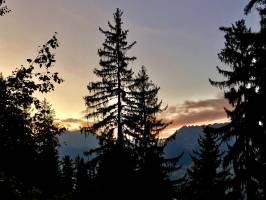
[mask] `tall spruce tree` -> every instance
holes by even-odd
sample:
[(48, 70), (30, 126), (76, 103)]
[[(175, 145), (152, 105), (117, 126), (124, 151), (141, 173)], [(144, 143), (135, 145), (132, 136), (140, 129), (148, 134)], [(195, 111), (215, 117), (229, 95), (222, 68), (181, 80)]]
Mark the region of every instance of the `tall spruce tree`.
[(234, 175), (231, 181), (229, 193), (229, 197), (233, 199), (261, 199), (261, 192), (259, 168), (260, 164), (259, 157), (259, 147), (257, 142), (261, 140), (261, 129), (260, 122), (261, 118), (260, 111), (261, 108), (256, 104), (260, 101), (258, 90), (258, 86), (256, 82), (260, 79), (260, 75), (257, 74), (257, 64), (256, 53), (258, 49), (256, 47), (256, 34), (252, 33), (251, 30), (246, 27), (244, 20), (236, 22), (232, 27), (222, 27), (221, 30), (225, 32), (225, 47), (219, 54), (219, 60), (231, 68), (228, 70), (217, 67), (219, 73), (226, 78), (224, 81), (214, 81), (210, 80), (211, 84), (224, 90), (225, 97), (233, 107), (232, 111), (226, 109), (226, 112), (231, 121), (225, 126), (211, 131), (214, 133), (218, 133), (223, 135), (225, 139), (232, 138), (236, 141), (229, 149), (228, 153), (225, 157), (225, 166), (233, 165)]
[(227, 182), (227, 178), (229, 174), (227, 170), (223, 170), (222, 165), (222, 154), (219, 150), (218, 137), (210, 132), (208, 127), (204, 127), (204, 135), (199, 137), (198, 142), (199, 146), (199, 150), (193, 150), (193, 155), (190, 156), (193, 162), (192, 166), (187, 171), (187, 180), (188, 178), (186, 189), (186, 199), (200, 200), (217, 199), (223, 200), (226, 199)]
[(166, 108), (162, 108), (162, 101), (159, 101), (157, 96), (160, 88), (155, 85), (150, 79), (146, 71), (145, 67), (142, 67), (140, 71), (134, 79), (134, 83), (130, 88), (130, 96), (128, 104), (132, 106), (127, 110), (128, 130), (134, 138), (134, 150), (137, 154), (138, 163), (137, 168), (137, 182), (139, 187), (137, 189), (139, 195), (135, 198), (148, 199), (173, 199), (175, 196), (175, 184), (169, 178), (170, 172), (177, 170), (181, 167), (176, 164), (182, 155), (172, 159), (164, 159), (163, 154), (163, 150), (166, 144), (163, 140), (159, 138), (159, 134), (168, 124), (157, 118), (157, 114), (163, 112)]
[(125, 116), (125, 108), (126, 106), (124, 102), (126, 98), (129, 85), (131, 81), (132, 71), (128, 66), (129, 62), (135, 60), (135, 57), (128, 57), (127, 52), (134, 46), (135, 42), (128, 44), (127, 39), (128, 30), (124, 30), (122, 27), (122, 19), (121, 19), (123, 12), (118, 8), (114, 14), (114, 25), (108, 22), (109, 31), (106, 31), (99, 27), (100, 32), (105, 35), (105, 40), (102, 48), (97, 51), (100, 58), (100, 63), (101, 68), (93, 70), (95, 74), (100, 80), (97, 82), (91, 82), (87, 87), (91, 95), (86, 96), (85, 100), (88, 110), (88, 118), (95, 117), (98, 121), (92, 125), (93, 130), (98, 130), (102, 134), (114, 134), (115, 130), (117, 134), (117, 143), (122, 144), (126, 137), (124, 132)]
[(100, 134), (99, 139), (100, 148), (90, 151), (90, 153), (95, 153), (98, 155), (90, 162), (94, 163), (97, 170), (96, 181), (99, 189), (99, 198), (105, 199), (110, 198), (123, 199), (125, 198), (122, 192), (129, 193), (130, 189), (130, 184), (134, 184), (131, 179), (133, 175), (135, 166), (132, 152), (129, 148), (131, 141), (125, 130), (126, 128), (126, 108), (130, 105), (127, 105), (126, 100), (128, 95), (130, 83), (132, 85), (132, 71), (128, 66), (129, 62), (134, 61), (136, 57), (128, 57), (127, 52), (134, 46), (135, 42), (128, 44), (127, 39), (128, 30), (124, 30), (122, 27), (122, 12), (120, 9), (116, 9), (114, 16), (114, 25), (108, 22), (109, 31), (106, 31), (101, 28), (98, 29), (105, 35), (105, 40), (102, 48), (97, 51), (100, 58), (100, 69), (95, 69), (94, 73), (100, 80), (96, 82), (92, 82), (87, 86), (90, 93), (85, 99), (88, 111), (87, 118), (93, 118), (97, 121), (89, 129)]
[(250, 0), (248, 4), (245, 9), (245, 14), (251, 13), (252, 8), (256, 5), (258, 11), (260, 16), (260, 25), (261, 27), (259, 31), (254, 34), (255, 47), (254, 54), (254, 66), (255, 70), (254, 75), (254, 84), (256, 84), (257, 95), (256, 102), (254, 105), (254, 111), (258, 117), (258, 126), (256, 135), (258, 135), (258, 138), (256, 142), (259, 148), (259, 155), (258, 160), (260, 164), (260, 170), (258, 170), (258, 178), (260, 181), (261, 186), (263, 190), (263, 197), (266, 198), (266, 149), (265, 145), (266, 139), (266, 126), (265, 128), (266, 120), (266, 110), (265, 106), (266, 98), (266, 43), (266, 0)]
[(230, 149), (229, 153), (226, 157), (227, 163), (232, 163), (234, 168), (235, 175), (231, 182), (232, 190), (231, 194), (233, 199), (239, 199), (243, 198), (250, 199), (264, 199), (266, 196), (266, 175), (265, 170), (266, 156), (266, 150), (265, 145), (266, 137), (265, 118), (266, 110), (264, 105), (266, 100), (265, 93), (266, 89), (265, 85), (266, 69), (265, 71), (266, 55), (266, 4), (265, 0), (250, 0), (248, 4), (245, 8), (245, 14), (247, 14), (256, 6), (260, 16), (260, 21), (261, 29), (257, 32), (251, 32), (251, 30), (246, 28), (243, 21), (238, 23), (230, 28), (222, 28), (226, 33), (226, 48), (220, 54), (221, 61), (230, 66), (232, 71), (218, 69), (221, 74), (225, 76), (227, 80), (223, 82), (219, 82), (211, 81), (212, 84), (225, 89), (225, 96), (234, 108), (232, 111), (226, 111), (232, 122), (227, 126), (214, 131), (229, 136), (235, 137), (236, 143)]

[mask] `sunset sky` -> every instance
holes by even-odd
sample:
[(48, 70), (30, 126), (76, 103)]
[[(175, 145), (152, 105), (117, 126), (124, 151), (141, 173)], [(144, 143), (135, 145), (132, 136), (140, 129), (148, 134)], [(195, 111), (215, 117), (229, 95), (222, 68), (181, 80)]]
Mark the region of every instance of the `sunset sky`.
[[(172, 133), (181, 126), (185, 125), (202, 124), (226, 121), (223, 107), (228, 106), (220, 90), (209, 85), (208, 78), (219, 79), (215, 66), (220, 65), (217, 54), (223, 46), (224, 41), (222, 32), (217, 29), (221, 26), (227, 26), (244, 17), (243, 10), (248, 0), (44, 0), (6, 0), (7, 4), (12, 12), (0, 18), (0, 70), (5, 76), (21, 64), (25, 64), (27, 58), (33, 58), (36, 54), (37, 46), (44, 43), (57, 31), (60, 42), (60, 48), (56, 50), (56, 63), (55, 68), (66, 81), (46, 97), (53, 105), (56, 112), (56, 117), (72, 128), (77, 127), (84, 121), (82, 112), (85, 108), (83, 97), (87, 94), (86, 85), (91, 81), (96, 80), (92, 70), (98, 65), (97, 49), (101, 47), (104, 37), (98, 30), (99, 26), (106, 29), (108, 20), (112, 21), (112, 15), (116, 8), (121, 8), (124, 12), (123, 19), (125, 28), (129, 29), (129, 41), (137, 41), (136, 46), (128, 53), (138, 58), (131, 66), (134, 71), (138, 71), (142, 64), (146, 66), (152, 80), (161, 88), (159, 96), (168, 107), (167, 111), (160, 116), (173, 123), (164, 134)], [(252, 12), (247, 19), (248, 25), (255, 29), (258, 27), (258, 17)]]

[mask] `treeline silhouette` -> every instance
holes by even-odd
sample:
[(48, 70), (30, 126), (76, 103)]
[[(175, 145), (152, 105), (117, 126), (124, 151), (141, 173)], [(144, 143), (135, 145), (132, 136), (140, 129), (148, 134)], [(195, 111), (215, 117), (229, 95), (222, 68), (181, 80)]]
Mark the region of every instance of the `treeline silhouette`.
[[(81, 130), (85, 134), (97, 134), (99, 146), (84, 153), (83, 157), (79, 156), (73, 159), (67, 155), (60, 160), (58, 153), (59, 142), (57, 136), (64, 133), (66, 129), (55, 123), (54, 119), (55, 113), (50, 103), (35, 97), (35, 92), (48, 93), (54, 90), (57, 84), (61, 84), (63, 80), (57, 72), (52, 72), (56, 60), (54, 51), (59, 45), (56, 34), (46, 43), (38, 48), (37, 56), (33, 59), (27, 59), (27, 65), (19, 67), (6, 77), (0, 75), (0, 199), (15, 200), (19, 199), (48, 200), (122, 199), (200, 200), (205, 199), (266, 199), (266, 148), (265, 109), (266, 51), (266, 0), (250, 0), (245, 9), (247, 15), (255, 6), (260, 16), (260, 30), (256, 32), (247, 27), (243, 19), (230, 26), (220, 28), (225, 34), (225, 46), (217, 56), (227, 68), (217, 67), (218, 72), (225, 78), (221, 81), (210, 80), (211, 85), (218, 87), (224, 91), (225, 97), (232, 106), (232, 109), (225, 109), (230, 122), (219, 128), (204, 126), (204, 133), (198, 140), (199, 148), (190, 155), (193, 162), (184, 177), (176, 177), (181, 167), (178, 163), (183, 155), (182, 151), (175, 157), (165, 159), (164, 149), (169, 139), (161, 139), (159, 135), (169, 124), (157, 116), (167, 109), (158, 98), (159, 87), (150, 80), (146, 69), (143, 65), (138, 73), (134, 74), (130, 66), (137, 57), (129, 56), (129, 51), (137, 42), (129, 43), (127, 39), (128, 30), (123, 29), (122, 17), (123, 13), (120, 9), (116, 9), (113, 22), (108, 22), (108, 30), (98, 29), (106, 37), (98, 53), (100, 60), (99, 67), (94, 69), (94, 74), (98, 77), (97, 81), (88, 83), (88, 95), (84, 98), (87, 108), (86, 117), (95, 121), (92, 125)], [(0, 0), (0, 15), (3, 16), (10, 11)], [(221, 152), (219, 146), (226, 143), (229, 151)]]

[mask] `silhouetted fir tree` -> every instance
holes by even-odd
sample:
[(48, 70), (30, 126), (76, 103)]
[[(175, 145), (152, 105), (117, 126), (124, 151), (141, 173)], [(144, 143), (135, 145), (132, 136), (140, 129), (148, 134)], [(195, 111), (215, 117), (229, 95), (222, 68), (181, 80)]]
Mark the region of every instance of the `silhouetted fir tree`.
[(128, 44), (127, 39), (128, 30), (123, 30), (121, 19), (123, 12), (118, 8), (114, 14), (114, 25), (108, 22), (109, 31), (105, 31), (101, 28), (98, 29), (106, 36), (103, 44), (103, 48), (98, 50), (98, 54), (100, 58), (100, 69), (94, 69), (94, 73), (100, 80), (97, 82), (91, 82), (87, 87), (91, 94), (85, 97), (85, 101), (88, 109), (88, 118), (95, 117), (98, 121), (92, 125), (92, 129), (99, 131), (102, 134), (114, 133), (113, 130), (116, 129), (117, 139), (117, 143), (122, 143), (126, 138), (123, 129), (126, 114), (124, 110), (126, 106), (124, 102), (126, 98), (129, 84), (132, 78), (132, 70), (128, 68), (128, 63), (136, 59), (137, 58), (127, 56), (127, 52), (134, 46), (135, 42)]
[(229, 175), (228, 171), (222, 168), (222, 157), (223, 153), (220, 153), (218, 141), (219, 143), (218, 137), (210, 132), (208, 127), (204, 127), (204, 135), (199, 137), (198, 142), (199, 146), (199, 150), (193, 150), (193, 155), (190, 156), (193, 162), (192, 166), (187, 171), (187, 179), (188, 179), (186, 191), (186, 199), (200, 200), (217, 199), (223, 200), (226, 199), (227, 181)]
[(260, 98), (258, 94), (258, 86), (256, 82), (259, 76), (256, 72), (258, 69), (256, 66), (256, 41), (255, 43), (256, 34), (252, 33), (251, 30), (246, 27), (244, 20), (236, 22), (232, 27), (222, 27), (221, 30), (225, 32), (225, 47), (219, 54), (219, 60), (231, 68), (228, 70), (224, 70), (218, 67), (217, 68), (219, 73), (225, 77), (226, 79), (222, 81), (214, 81), (210, 80), (211, 84), (224, 90), (225, 97), (234, 108), (231, 110), (226, 109), (226, 112), (231, 121), (225, 126), (217, 129), (213, 129), (212, 132), (222, 134), (225, 140), (232, 137), (236, 142), (229, 148), (229, 153), (225, 156), (225, 166), (233, 165), (234, 175), (230, 184), (229, 197), (232, 199), (259, 199), (261, 196), (261, 190), (259, 182), (259, 169), (260, 163), (258, 158), (259, 154), (259, 147), (256, 143), (260, 140), (261, 134), (260, 135), (261, 129), (259, 121), (261, 120), (260, 110), (261, 108), (257, 106)]
[[(34, 169), (36, 162), (36, 144), (34, 136), (33, 138), (32, 125), (32, 118), (30, 114), (30, 109), (34, 106), (38, 109), (40, 101), (33, 96), (34, 92), (41, 92), (46, 93), (53, 90), (55, 83), (61, 83), (62, 79), (58, 77), (58, 73), (51, 73), (50, 69), (55, 62), (54, 55), (50, 50), (58, 47), (58, 42), (56, 36), (53, 36), (47, 43), (40, 48), (35, 59), (28, 59), (28, 67), (22, 66), (18, 68), (9, 76), (5, 78), (1, 77), (1, 85), (0, 96), (1, 100), (0, 107), (0, 154), (1, 164), (0, 169), (1, 173), (10, 178), (15, 179), (22, 184), (22, 189), (19, 190), (25, 194), (28, 189), (33, 186), (35, 178), (35, 169)], [(44, 69), (40, 72), (39, 68)]]
[(259, 155), (258, 160), (260, 165), (259, 170), (257, 168), (256, 170), (258, 174), (258, 178), (261, 186), (263, 190), (263, 198), (266, 199), (266, 149), (265, 145), (266, 139), (266, 126), (265, 128), (266, 120), (266, 110), (265, 106), (266, 98), (266, 83), (265, 85), (266, 77), (266, 0), (250, 0), (248, 4), (245, 9), (245, 14), (248, 14), (255, 5), (260, 16), (260, 30), (254, 34), (254, 38), (255, 44), (253, 64), (255, 69), (253, 82), (256, 86), (257, 98), (253, 109), (258, 117), (258, 126), (255, 134), (259, 136), (256, 142), (259, 148)]
[(131, 106), (126, 109), (127, 113), (126, 120), (127, 118), (126, 124), (128, 128), (127, 132), (132, 132), (131, 134), (136, 140), (135, 142), (144, 149), (147, 149), (151, 144), (153, 142), (157, 141), (160, 131), (164, 129), (168, 124), (164, 123), (162, 120), (156, 119), (156, 114), (163, 112), (166, 108), (162, 108), (162, 101), (158, 101), (158, 92), (160, 88), (154, 85), (153, 81), (150, 81), (148, 75), (144, 66), (143, 65), (140, 71), (135, 78), (133, 83), (130, 87), (129, 97), (127, 103)]
[(168, 124), (163, 122), (161, 119), (157, 119), (156, 116), (167, 108), (162, 108), (162, 101), (158, 101), (158, 92), (160, 88), (154, 85), (147, 74), (145, 67), (142, 67), (140, 71), (134, 79), (134, 83), (130, 88), (129, 98), (128, 103), (130, 106), (127, 111), (127, 120), (128, 130), (133, 137), (134, 145), (134, 150), (137, 153), (138, 159), (137, 173), (138, 177), (136, 181), (137, 189), (137, 194), (136, 199), (174, 199), (176, 190), (174, 182), (170, 180), (169, 176), (171, 172), (178, 170), (181, 167), (177, 165), (178, 160), (181, 158), (182, 154), (176, 158), (166, 159), (163, 156), (163, 152), (166, 142), (159, 138), (159, 134)]
[(101, 197), (98, 198), (110, 198), (123, 199), (124, 197), (121, 192), (122, 191), (126, 192), (130, 187), (131, 177), (134, 172), (134, 159), (132, 158), (133, 152), (129, 149), (130, 143), (129, 137), (125, 131), (125, 125), (126, 121), (125, 116), (127, 115), (126, 111), (127, 103), (126, 105), (127, 94), (129, 90), (129, 86), (132, 81), (132, 71), (128, 66), (129, 62), (135, 60), (135, 57), (128, 57), (127, 52), (134, 46), (135, 42), (128, 44), (127, 39), (128, 30), (124, 30), (122, 27), (122, 22), (121, 18), (123, 13), (120, 9), (116, 9), (114, 16), (114, 25), (108, 22), (109, 31), (106, 31), (101, 28), (98, 29), (105, 35), (105, 40), (102, 48), (97, 51), (100, 58), (100, 69), (95, 69), (94, 72), (99, 79), (97, 82), (92, 82), (88, 85), (89, 95), (85, 97), (88, 113), (87, 117), (96, 119), (96, 121), (89, 129), (100, 134), (100, 148), (90, 151), (90, 153), (95, 153), (98, 155), (91, 161), (94, 162), (97, 169), (97, 177), (96, 177)]
[(68, 156), (64, 156), (61, 164), (62, 166), (61, 179), (61, 183), (62, 191), (60, 191), (64, 194), (67, 194), (72, 195), (74, 186), (74, 168), (72, 159), (67, 155)]
[(54, 123), (54, 119), (55, 113), (50, 104), (45, 100), (38, 105), (38, 109), (37, 113), (33, 116), (33, 126), (32, 128), (37, 148), (37, 154), (36, 158), (37, 162), (37, 169), (36, 178), (37, 186), (42, 190), (44, 197), (51, 197), (59, 193), (60, 189), (59, 184), (60, 186), (60, 177), (61, 179), (60, 173), (58, 155), (58, 150), (59, 142), (57, 136), (64, 132), (66, 128), (57, 127)]
[(88, 189), (89, 183), (88, 169), (84, 160), (84, 159), (78, 156), (75, 160), (75, 186), (74, 195), (75, 199), (79, 200), (88, 199), (89, 193), (89, 187)]
[(217, 82), (211, 81), (212, 84), (225, 89), (225, 96), (233, 107), (233, 111), (227, 111), (228, 115), (231, 119), (231, 123), (227, 126), (214, 131), (214, 132), (223, 133), (227, 136), (235, 137), (236, 143), (231, 147), (226, 160), (233, 164), (235, 176), (232, 180), (232, 199), (261, 199), (265, 198), (266, 186), (266, 175), (265, 171), (266, 155), (265, 143), (266, 139), (265, 124), (265, 90), (265, 77), (266, 41), (265, 33), (266, 17), (265, 0), (250, 0), (245, 9), (247, 15), (256, 4), (261, 18), (260, 23), (262, 29), (258, 32), (253, 32), (245, 27), (244, 21), (239, 22), (230, 28), (221, 28), (226, 34), (226, 47), (220, 54), (221, 61), (230, 66), (232, 70), (229, 71), (218, 69), (221, 74), (225, 76), (228, 80), (221, 82)]

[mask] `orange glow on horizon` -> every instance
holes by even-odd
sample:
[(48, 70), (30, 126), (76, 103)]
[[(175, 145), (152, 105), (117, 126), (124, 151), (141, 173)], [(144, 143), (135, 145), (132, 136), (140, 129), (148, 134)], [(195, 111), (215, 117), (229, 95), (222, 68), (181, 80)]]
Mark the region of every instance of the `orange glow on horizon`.
[(171, 124), (167, 127), (166, 128), (166, 129), (162, 131), (160, 135), (162, 139), (163, 138), (167, 138), (174, 134), (176, 131), (185, 126), (200, 126), (213, 124), (218, 123), (224, 123), (228, 122), (228, 119), (224, 118), (225, 119), (221, 119), (209, 121), (205, 121), (193, 123), (187, 123), (180, 125), (171, 125)]
[[(219, 123), (223, 123), (228, 122), (228, 119), (224, 118), (220, 119), (212, 120), (206, 121), (208, 120), (203, 121), (191, 122), (180, 124), (171, 124), (164, 129), (160, 134), (160, 138), (165, 139), (163, 138), (167, 138), (174, 134), (176, 131), (185, 126), (198, 126), (212, 124)], [(72, 132), (76, 132), (80, 131), (82, 127), (89, 127), (91, 124), (92, 123), (82, 119), (75, 119), (70, 118), (66, 119), (60, 120), (59, 119), (55, 121), (61, 126), (64, 126), (68, 131)]]

